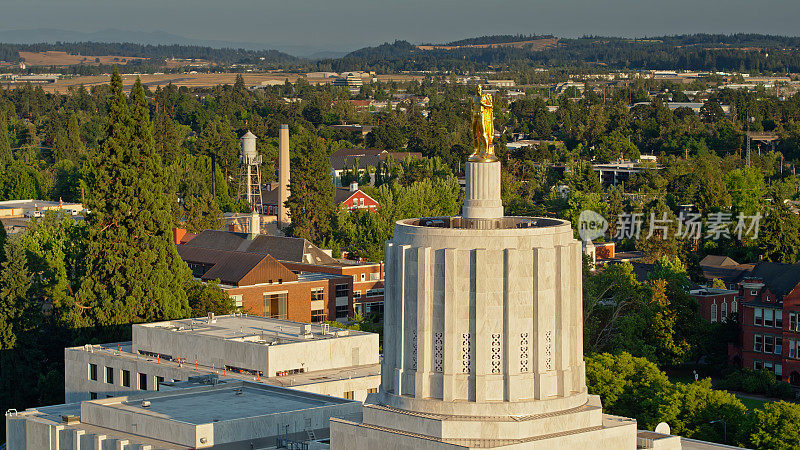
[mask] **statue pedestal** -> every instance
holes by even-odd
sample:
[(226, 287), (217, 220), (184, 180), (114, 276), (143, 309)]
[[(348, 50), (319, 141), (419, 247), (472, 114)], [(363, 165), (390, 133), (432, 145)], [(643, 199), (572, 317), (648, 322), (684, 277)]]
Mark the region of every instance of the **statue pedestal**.
[(465, 199), (461, 217), (467, 219), (491, 219), (502, 218), (504, 214), (501, 198), (501, 164), (498, 160), (493, 162), (467, 162), (465, 167), (466, 187)]

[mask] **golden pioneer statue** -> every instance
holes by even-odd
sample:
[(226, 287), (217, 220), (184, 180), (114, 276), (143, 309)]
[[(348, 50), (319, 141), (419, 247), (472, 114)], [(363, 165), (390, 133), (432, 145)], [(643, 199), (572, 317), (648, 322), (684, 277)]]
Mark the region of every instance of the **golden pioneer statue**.
[(491, 94), (482, 94), (482, 90), (480, 84), (476, 88), (476, 94), (472, 99), (471, 122), (473, 137), (473, 153), (469, 156), (469, 161), (474, 162), (493, 162), (498, 160), (494, 154), (493, 141), (494, 128), (493, 127), (493, 103)]

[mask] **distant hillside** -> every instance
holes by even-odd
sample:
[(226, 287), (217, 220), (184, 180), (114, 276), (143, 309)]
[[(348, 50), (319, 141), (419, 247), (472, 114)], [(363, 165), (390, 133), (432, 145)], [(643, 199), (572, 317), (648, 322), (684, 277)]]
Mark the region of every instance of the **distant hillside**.
[(614, 37), (588, 36), (576, 39), (561, 39), (545, 38), (534, 41), (541, 45), (512, 43), (508, 40), (517, 36), (489, 36), (452, 42), (446, 45), (414, 45), (406, 41), (397, 41), (354, 51), (342, 58), (321, 61), (318, 67), (329, 67), (333, 70), (421, 71), (440, 70), (467, 71), (529, 66), (546, 67), (590, 67), (601, 66), (614, 69), (669, 69), (774, 72), (783, 73), (800, 71), (800, 37), (775, 36), (752, 34), (718, 35), (695, 34), (634, 39)]
[(450, 44), (444, 45), (422, 45), (416, 46), (422, 50), (456, 50), (466, 48), (500, 48), (504, 47), (523, 48), (527, 48), (534, 51), (540, 51), (557, 45), (559, 39), (553, 38), (541, 38), (543, 39), (524, 40), (501, 42), (479, 43), (454, 45)]
[(495, 35), (470, 38), (459, 40), (443, 44), (443, 46), (466, 46), (477, 45), (494, 44), (515, 43), (527, 41), (533, 41), (543, 39), (551, 39), (555, 37), (551, 35), (544, 35), (540, 36), (536, 35)]
[(0, 44), (0, 60), (11, 62), (16, 62), (20, 60), (19, 52), (61, 52), (88, 57), (99, 57), (108, 56), (137, 58), (145, 60), (158, 60), (162, 61), (169, 58), (186, 59), (201, 59), (219, 64), (248, 63), (254, 64), (263, 63), (282, 64), (295, 63), (299, 58), (274, 50), (251, 50), (227, 48), (217, 48), (172, 44), (174, 45), (149, 45), (130, 43), (112, 43), (90, 42), (64, 43), (19, 44)]
[[(240, 42), (206, 39), (194, 39), (162, 31), (147, 32), (113, 29), (107, 29), (90, 32), (81, 32), (44, 28), (37, 29), (0, 30), (0, 42), (19, 44), (82, 42), (123, 42), (146, 45), (175, 45), (205, 47), (220, 49), (228, 48), (260, 51), (265, 50), (276, 50), (298, 57), (312, 58), (322, 52), (331, 52), (330, 48), (304, 45), (284, 45), (247, 42)], [(342, 56), (343, 52), (335, 56)]]

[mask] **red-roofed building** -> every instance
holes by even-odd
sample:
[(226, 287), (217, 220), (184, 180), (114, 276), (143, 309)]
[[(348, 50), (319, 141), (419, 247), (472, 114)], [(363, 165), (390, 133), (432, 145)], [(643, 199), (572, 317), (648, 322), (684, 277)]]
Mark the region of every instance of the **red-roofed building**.
[(379, 208), (379, 203), (363, 191), (360, 190), (357, 182), (352, 182), (349, 188), (336, 188), (335, 201), (340, 208), (350, 210), (348, 211), (363, 210), (367, 210), (373, 212)]

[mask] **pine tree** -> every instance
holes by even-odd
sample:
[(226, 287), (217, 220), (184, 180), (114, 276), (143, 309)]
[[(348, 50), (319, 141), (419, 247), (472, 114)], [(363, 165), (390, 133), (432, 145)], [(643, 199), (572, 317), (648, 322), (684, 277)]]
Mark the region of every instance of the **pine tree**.
[(77, 163), (86, 154), (86, 150), (82, 140), (81, 141), (80, 128), (76, 114), (72, 113), (70, 116), (67, 127), (67, 141), (68, 149), (66, 153), (68, 158)]
[(111, 97), (107, 127), (107, 136), (100, 149), (89, 161), (87, 208), (92, 212), (88, 215), (87, 262), (87, 272), (77, 296), (79, 303), (77, 313), (88, 312), (84, 320), (89, 324), (104, 325), (184, 317), (189, 311), (186, 289), (190, 276), (187, 265), (180, 259), (171, 238), (172, 215), (164, 190), (162, 169), (154, 144), (144, 92), (138, 80), (132, 91), (132, 106), (128, 108), (122, 88), (122, 80), (115, 69), (111, 82)]
[(2, 249), (6, 259), (0, 266), (0, 352), (14, 348), (17, 339), (14, 324), (22, 314), (32, 281), (32, 277), (27, 266), (27, 261), (24, 250), (17, 242), (8, 242)]
[(13, 156), (9, 140), (7, 119), (6, 116), (2, 110), (0, 110), (0, 167), (4, 167), (13, 162)]
[(292, 236), (308, 239), (319, 244), (331, 231), (334, 212), (334, 189), (330, 175), (330, 166), (325, 148), (317, 136), (302, 135), (297, 141), (291, 160), (292, 174), (290, 181), (290, 194), (287, 204), (290, 210), (292, 224), (290, 232)]

